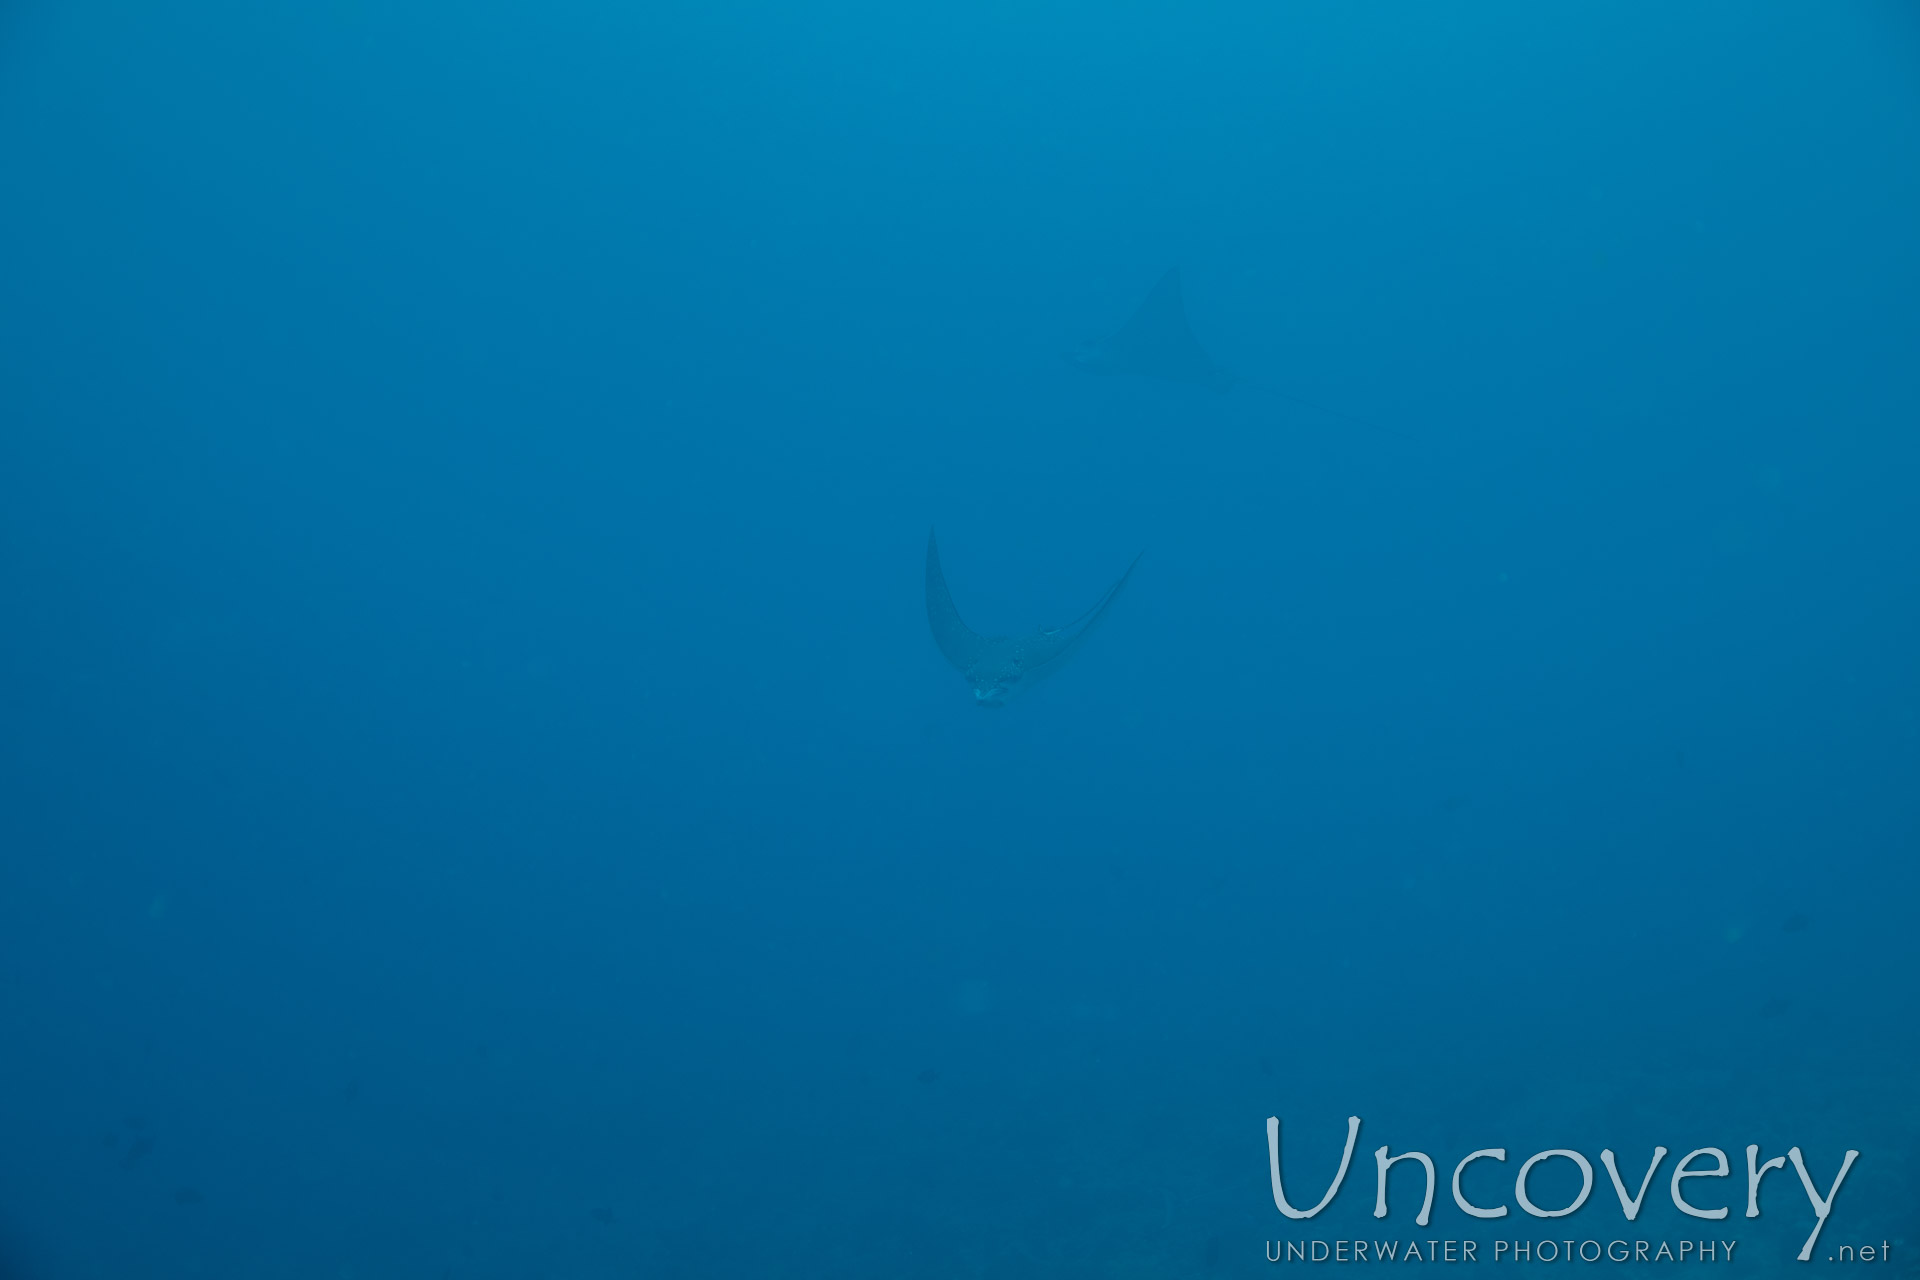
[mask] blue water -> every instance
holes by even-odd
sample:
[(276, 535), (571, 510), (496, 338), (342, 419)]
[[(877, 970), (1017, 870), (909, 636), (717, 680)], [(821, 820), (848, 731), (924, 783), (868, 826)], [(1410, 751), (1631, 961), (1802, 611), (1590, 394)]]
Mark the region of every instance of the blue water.
[[(1857, 1148), (1814, 1260), (1893, 1241), (1876, 1275), (1916, 1274), (1920, 1120), (1912, 1089), (1920, 974), (1920, 18), (1909, 3), (767, 5), (6, 0), (0, 36), (0, 1278), (523, 1277), (1303, 1280), (1267, 1241), (1478, 1239), (1483, 1270), (1496, 1239), (1740, 1239), (1729, 1273), (1786, 1274), (1815, 1217), (1791, 1167), (1766, 1176), (1761, 1218), (1745, 1219), (1745, 1146), (1800, 1147), (1821, 1191)], [(1144, 550), (1133, 580), (1067, 668), (1002, 709), (981, 711), (928, 636), (921, 563), (934, 526), (960, 613), (979, 631), (1014, 635), (1078, 615)], [(1114, 331), (1167, 267), (1180, 266), (1194, 332), (1241, 380), (1232, 391), (1080, 372), (1061, 354)], [(1533, 1151), (1581, 1150), (1599, 1181), (1572, 1218), (1471, 1220), (1447, 1186), (1463, 1155), (1498, 1146), (1465, 1187), (1492, 1206)], [(1288, 1196), (1310, 1206), (1332, 1179), (1349, 1114), (1364, 1120), (1347, 1182), (1319, 1219), (1290, 1221), (1274, 1205), (1264, 1124), (1280, 1118)], [(1431, 1153), (1439, 1185), (1429, 1229), (1414, 1225), (1424, 1175), (1396, 1165), (1390, 1218), (1373, 1218), (1376, 1146)], [(1732, 1176), (1687, 1184), (1724, 1222), (1683, 1216), (1667, 1176), (1696, 1147), (1728, 1152)], [(1628, 1225), (1598, 1155), (1636, 1184), (1656, 1143), (1672, 1149)], [(1558, 1157), (1531, 1184), (1540, 1205), (1568, 1204), (1581, 1179)]]

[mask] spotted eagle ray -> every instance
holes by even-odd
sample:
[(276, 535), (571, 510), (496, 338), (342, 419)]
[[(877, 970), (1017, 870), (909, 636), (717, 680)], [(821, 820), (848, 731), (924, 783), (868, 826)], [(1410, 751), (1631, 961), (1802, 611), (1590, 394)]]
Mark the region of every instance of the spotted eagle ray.
[(1186, 316), (1178, 267), (1168, 269), (1123, 328), (1104, 341), (1083, 344), (1067, 354), (1067, 362), (1092, 373), (1137, 375), (1225, 389), (1238, 381), (1230, 371), (1212, 361), (1195, 339)]
[(976, 705), (983, 707), (1002, 707), (1013, 693), (1060, 669), (1097, 625), (1131, 576), (1139, 555), (1128, 569), (1086, 612), (1067, 624), (1020, 637), (985, 637), (974, 632), (960, 619), (942, 570), (935, 535), (930, 529), (926, 558), (925, 597), (928, 618), (935, 642), (948, 661), (963, 674), (971, 686)]

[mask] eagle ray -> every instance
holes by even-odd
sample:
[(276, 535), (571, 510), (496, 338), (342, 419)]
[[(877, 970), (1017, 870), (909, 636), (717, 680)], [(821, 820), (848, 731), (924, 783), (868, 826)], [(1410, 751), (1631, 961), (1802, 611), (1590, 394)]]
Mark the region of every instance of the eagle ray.
[(1099, 624), (1129, 579), (1141, 556), (1137, 555), (1126, 571), (1091, 607), (1069, 623), (1021, 637), (981, 636), (966, 626), (955, 607), (940, 561), (936, 537), (930, 529), (926, 558), (925, 596), (928, 619), (935, 642), (950, 664), (962, 673), (971, 685), (977, 706), (1002, 707), (1012, 693), (1058, 671)]
[(1169, 268), (1125, 325), (1107, 340), (1080, 345), (1066, 357), (1070, 364), (1092, 373), (1133, 375), (1222, 388), (1231, 387), (1238, 380), (1230, 371), (1215, 363), (1201, 347), (1191, 331), (1184, 305), (1179, 267)]

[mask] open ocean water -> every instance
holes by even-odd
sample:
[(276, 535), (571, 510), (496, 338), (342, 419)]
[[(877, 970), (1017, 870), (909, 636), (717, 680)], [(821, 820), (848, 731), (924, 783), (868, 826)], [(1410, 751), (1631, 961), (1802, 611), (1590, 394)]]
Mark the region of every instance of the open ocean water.
[(1920, 1276), (1920, 10), (1908, 0), (859, 3), (0, 0), (0, 1280), (1193, 1280), (1434, 1278)]

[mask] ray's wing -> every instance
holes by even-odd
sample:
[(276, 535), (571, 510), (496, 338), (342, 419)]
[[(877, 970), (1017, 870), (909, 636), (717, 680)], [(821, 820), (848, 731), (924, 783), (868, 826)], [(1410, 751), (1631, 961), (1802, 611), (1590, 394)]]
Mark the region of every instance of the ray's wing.
[(974, 666), (987, 646), (987, 641), (967, 627), (958, 615), (942, 570), (934, 533), (930, 528), (925, 565), (925, 604), (931, 631), (938, 647), (950, 663), (964, 673)]
[(1104, 618), (1113, 602), (1130, 579), (1143, 553), (1136, 557), (1124, 574), (1082, 615), (1061, 627), (1048, 630), (1021, 639), (1016, 646), (1028, 678), (1036, 680), (1057, 671), (1073, 654)]
[(1128, 322), (1106, 345), (1114, 357), (1140, 372), (1179, 378), (1205, 378), (1215, 368), (1193, 335), (1185, 313), (1179, 267), (1169, 268)]
[(1153, 349), (1192, 340), (1185, 313), (1179, 268), (1171, 267), (1163, 274), (1147, 297), (1112, 340), (1112, 347), (1129, 351)]

